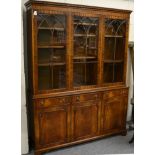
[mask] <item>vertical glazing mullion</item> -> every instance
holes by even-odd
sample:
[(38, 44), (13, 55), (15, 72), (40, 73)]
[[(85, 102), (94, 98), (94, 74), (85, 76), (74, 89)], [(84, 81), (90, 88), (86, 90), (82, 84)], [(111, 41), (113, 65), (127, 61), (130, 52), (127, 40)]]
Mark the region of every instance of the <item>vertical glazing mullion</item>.
[[(116, 39), (118, 38), (114, 37), (114, 48), (113, 53), (114, 51), (113, 60), (115, 60), (116, 47)], [(113, 77), (112, 82), (114, 82), (115, 78), (115, 63), (113, 61)]]
[[(86, 85), (87, 76), (86, 71), (87, 73), (87, 70), (86, 61), (87, 63), (86, 59), (87, 58), (83, 59), (85, 60), (85, 64), (84, 62), (85, 68), (85, 83)], [(87, 56), (87, 45), (88, 47), (87, 43), (88, 44), (87, 40), (88, 38), (88, 34), (86, 32), (86, 44), (85, 53), (85, 57), (88, 57)]]

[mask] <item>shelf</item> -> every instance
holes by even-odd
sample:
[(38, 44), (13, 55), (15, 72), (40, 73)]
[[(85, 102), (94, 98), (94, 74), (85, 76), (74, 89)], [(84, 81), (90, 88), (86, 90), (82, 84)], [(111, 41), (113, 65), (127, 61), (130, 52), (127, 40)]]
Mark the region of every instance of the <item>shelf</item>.
[(97, 26), (97, 24), (93, 23), (84, 23), (74, 22), (74, 25), (78, 25), (91, 26)]
[(38, 48), (65, 48), (65, 46), (63, 45), (38, 45)]
[(64, 31), (64, 28), (59, 28), (47, 27), (38, 27), (39, 30), (51, 30)]
[(95, 47), (88, 47), (88, 49), (92, 49), (97, 50), (97, 48)]
[(119, 63), (123, 62), (123, 60), (104, 60), (104, 63)]
[(72, 58), (75, 60), (80, 59), (96, 59), (98, 57), (92, 56), (76, 56)]
[(87, 34), (89, 35), (83, 34), (74, 34), (75, 37), (97, 37), (97, 35), (93, 34)]
[[(95, 47), (87, 47), (88, 48), (86, 49), (90, 49), (97, 50), (97, 48)], [(79, 47), (76, 48), (80, 48), (81, 49), (87, 48), (86, 47), (83, 46), (79, 46)]]
[(97, 63), (97, 61), (91, 61), (85, 62), (87, 61), (83, 62), (72, 62), (75, 64), (82, 64), (93, 63)]
[(49, 66), (61, 66), (67, 64), (63, 62), (56, 62), (52, 63), (48, 62), (46, 63), (39, 63), (38, 65), (39, 67), (43, 67), (46, 66), (44, 67)]
[(125, 36), (119, 35), (105, 35), (106, 38), (123, 38)]

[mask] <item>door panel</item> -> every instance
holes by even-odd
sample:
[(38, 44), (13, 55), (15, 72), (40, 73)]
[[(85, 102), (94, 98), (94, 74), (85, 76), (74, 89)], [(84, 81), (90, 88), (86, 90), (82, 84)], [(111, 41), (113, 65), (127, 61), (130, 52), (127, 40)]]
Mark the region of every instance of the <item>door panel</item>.
[(125, 112), (123, 112), (124, 106), (122, 104), (122, 99), (121, 97), (117, 97), (117, 98), (114, 99), (114, 98), (111, 99), (105, 103), (104, 108), (104, 130), (108, 130), (118, 128), (120, 128), (122, 124), (123, 113)]
[(123, 94), (123, 90), (117, 90), (113, 91), (109, 91), (105, 92), (103, 96), (102, 113), (102, 118), (103, 118), (101, 123), (102, 125), (103, 130), (105, 130), (120, 129), (125, 128), (126, 116), (126, 112), (128, 100), (128, 97), (124, 95)]
[(49, 108), (48, 110), (42, 110), (39, 114), (39, 128), (40, 136), (39, 141), (40, 145), (49, 145), (47, 144), (53, 145), (63, 143), (67, 141), (68, 134), (67, 136), (68, 130), (68, 125), (69, 109), (67, 105), (63, 106)]
[(73, 107), (73, 138), (76, 140), (85, 138), (90, 137), (91, 137), (97, 134), (98, 128), (98, 103), (94, 103), (89, 101), (88, 103), (79, 103), (79, 105)]

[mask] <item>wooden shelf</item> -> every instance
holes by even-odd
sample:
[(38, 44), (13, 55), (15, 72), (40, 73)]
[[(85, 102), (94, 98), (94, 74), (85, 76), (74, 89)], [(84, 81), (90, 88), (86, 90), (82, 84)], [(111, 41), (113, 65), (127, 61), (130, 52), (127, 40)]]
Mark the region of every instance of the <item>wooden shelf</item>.
[(38, 27), (39, 30), (51, 30), (64, 31), (64, 28), (59, 28), (47, 27)]
[(93, 34), (87, 34), (89, 35), (83, 34), (74, 34), (75, 37), (97, 37), (97, 35)]
[(119, 35), (105, 35), (106, 38), (123, 38), (125, 36)]
[(65, 46), (63, 45), (38, 45), (38, 48), (65, 48)]
[(119, 63), (123, 62), (123, 60), (104, 60), (104, 63)]
[(92, 56), (76, 56), (72, 58), (75, 60), (78, 59), (96, 59), (98, 57)]
[(46, 66), (44, 67), (49, 66), (61, 66), (67, 64), (63, 62), (56, 62), (52, 63), (48, 62), (46, 63), (39, 63), (38, 65), (39, 67), (43, 67)]
[(86, 23), (82, 22), (84, 23), (74, 22), (74, 25), (78, 25), (91, 26), (97, 26), (97, 24), (95, 23), (88, 23), (84, 22)]
[(92, 63), (97, 63), (97, 61), (87, 61), (89, 62), (85, 61), (83, 62), (72, 62), (75, 64), (82, 64), (85, 63), (83, 64)]
[[(87, 47), (88, 49), (92, 49), (96, 50), (98, 48), (94, 47)], [(82, 49), (87, 48), (83, 46), (78, 46), (80, 47), (76, 47)]]
[(88, 47), (88, 49), (92, 49), (96, 50), (98, 48), (94, 47)]

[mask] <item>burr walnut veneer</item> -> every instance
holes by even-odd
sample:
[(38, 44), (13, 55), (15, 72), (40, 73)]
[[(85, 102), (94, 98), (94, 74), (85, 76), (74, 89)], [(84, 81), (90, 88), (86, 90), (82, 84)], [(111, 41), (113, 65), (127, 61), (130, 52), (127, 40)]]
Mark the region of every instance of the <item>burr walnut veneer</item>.
[(35, 155), (39, 155), (50, 150), (101, 138), (109, 135), (118, 134), (126, 135), (126, 118), (128, 98), (128, 89), (126, 86), (126, 75), (129, 21), (130, 11), (106, 8), (67, 4), (41, 1), (30, 1), (25, 4), (27, 11), (27, 44), (28, 66), (28, 108), (29, 128), (30, 142), (33, 142), (35, 150)]

